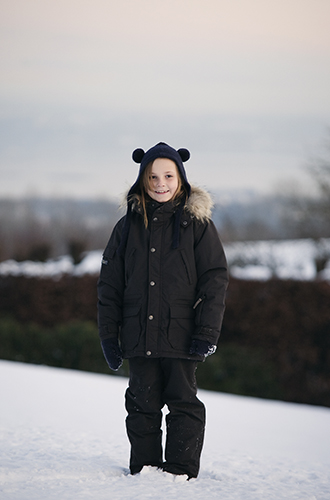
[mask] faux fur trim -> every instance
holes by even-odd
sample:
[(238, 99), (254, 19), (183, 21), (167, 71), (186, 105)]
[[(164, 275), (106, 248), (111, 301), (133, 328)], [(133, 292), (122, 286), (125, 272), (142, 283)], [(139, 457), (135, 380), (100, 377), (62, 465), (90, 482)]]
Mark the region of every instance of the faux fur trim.
[(189, 197), (185, 206), (185, 210), (188, 212), (198, 220), (202, 222), (206, 222), (210, 220), (212, 215), (212, 210), (214, 203), (212, 199), (210, 194), (204, 189), (196, 186), (191, 186), (191, 193)]
[[(191, 185), (191, 193), (184, 208), (188, 213), (198, 220), (202, 222), (208, 222), (211, 218), (212, 214), (212, 210), (214, 203), (209, 193), (205, 189)], [(120, 205), (120, 208), (127, 208), (127, 192)], [(140, 204), (137, 196), (134, 193), (132, 196), (133, 203), (133, 207)]]

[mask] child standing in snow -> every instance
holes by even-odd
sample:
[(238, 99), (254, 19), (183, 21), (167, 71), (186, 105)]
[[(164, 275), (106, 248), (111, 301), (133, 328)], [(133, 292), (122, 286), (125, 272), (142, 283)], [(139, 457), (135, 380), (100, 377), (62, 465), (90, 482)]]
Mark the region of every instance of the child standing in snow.
[[(215, 226), (210, 219), (212, 204), (209, 194), (202, 189), (190, 187), (183, 164), (191, 155), (187, 149), (176, 150), (164, 143), (160, 143), (145, 152), (141, 149), (134, 150), (132, 158), (140, 165), (139, 176), (127, 194), (127, 213), (115, 226), (104, 253), (98, 287), (98, 319), (101, 344), (106, 361), (112, 370), (118, 370), (124, 358), (128, 358), (130, 372), (129, 385), (125, 395), (127, 413), (126, 426), (131, 447), (130, 474), (139, 473), (144, 466), (154, 466), (175, 475), (187, 475), (189, 479), (198, 476), (205, 426), (205, 407), (198, 398), (195, 375), (197, 364), (215, 351), (223, 318), (225, 297), (228, 281), (226, 259)], [(163, 406), (167, 404), (165, 462), (163, 458), (161, 422)]]

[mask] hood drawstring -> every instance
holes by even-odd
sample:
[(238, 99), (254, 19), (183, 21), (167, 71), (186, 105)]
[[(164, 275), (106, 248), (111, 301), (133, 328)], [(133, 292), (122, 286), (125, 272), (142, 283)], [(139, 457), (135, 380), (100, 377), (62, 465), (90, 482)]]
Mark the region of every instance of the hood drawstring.
[[(182, 201), (175, 211), (173, 215), (174, 219), (173, 228), (172, 249), (176, 249), (179, 247), (180, 239), (180, 226), (181, 218), (186, 200), (182, 200)], [(117, 249), (117, 253), (121, 256), (124, 252), (126, 247), (129, 231), (132, 214), (132, 203), (129, 202), (122, 231), (120, 244)]]
[(179, 206), (174, 215), (173, 234), (172, 245), (172, 249), (176, 249), (179, 247), (180, 239), (180, 226), (181, 218), (185, 202), (186, 201), (182, 200)]

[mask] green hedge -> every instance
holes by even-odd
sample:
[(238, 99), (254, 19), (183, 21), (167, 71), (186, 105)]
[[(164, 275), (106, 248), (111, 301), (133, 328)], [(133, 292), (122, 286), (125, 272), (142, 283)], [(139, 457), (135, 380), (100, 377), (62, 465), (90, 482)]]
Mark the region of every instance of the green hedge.
[[(104, 359), (100, 345), (96, 324), (89, 321), (77, 321), (66, 324), (57, 325), (52, 328), (43, 327), (32, 323), (23, 324), (11, 318), (1, 318), (0, 323), (0, 358), (10, 360), (101, 373), (111, 373)], [(269, 398), (281, 398), (282, 394), (276, 379), (274, 368), (265, 362), (260, 349), (241, 347), (232, 344), (223, 346), (215, 354), (199, 365), (197, 373), (198, 384), (201, 388), (238, 394)], [(126, 360), (117, 375), (128, 375), (128, 365)]]
[(261, 348), (255, 348), (243, 346), (231, 343), (221, 345), (214, 355), (207, 358), (205, 362), (198, 367), (197, 376), (199, 387), (210, 390), (255, 397), (274, 399), (283, 399), (285, 395), (278, 378), (275, 364), (267, 360)]
[[(22, 324), (11, 318), (1, 318), (0, 323), (0, 358), (28, 363), (40, 364), (57, 367), (103, 373), (109, 373), (109, 369), (103, 355), (98, 336), (96, 324), (88, 321), (76, 321), (58, 325), (51, 328), (43, 327), (32, 323)], [(127, 369), (126, 364), (116, 373), (120, 375), (127, 375)]]
[[(323, 281), (303, 282), (294, 280), (244, 281), (230, 279), (224, 322), (217, 352), (199, 367), (197, 374), (199, 386), (209, 389), (317, 405), (330, 406), (330, 283)], [(58, 279), (15, 276), (0, 277), (0, 318), (14, 318), (16, 320), (3, 319), (0, 337), (0, 357), (77, 369), (109, 373), (100, 348), (96, 326), (96, 288), (97, 276), (63, 276)], [(125, 366), (120, 373), (128, 373)]]

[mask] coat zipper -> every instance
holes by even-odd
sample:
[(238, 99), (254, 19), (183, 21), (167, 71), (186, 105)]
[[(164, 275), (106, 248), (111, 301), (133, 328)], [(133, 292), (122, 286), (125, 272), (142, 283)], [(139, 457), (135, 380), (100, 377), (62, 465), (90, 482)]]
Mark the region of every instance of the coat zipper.
[(204, 300), (205, 296), (204, 294), (202, 297), (199, 297), (193, 306), (193, 309), (196, 309), (199, 304)]

